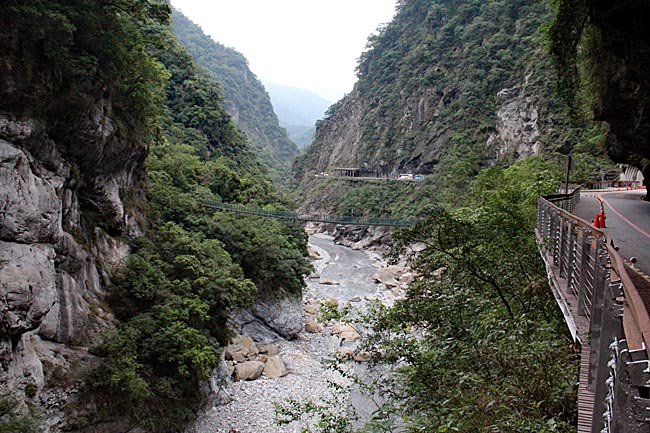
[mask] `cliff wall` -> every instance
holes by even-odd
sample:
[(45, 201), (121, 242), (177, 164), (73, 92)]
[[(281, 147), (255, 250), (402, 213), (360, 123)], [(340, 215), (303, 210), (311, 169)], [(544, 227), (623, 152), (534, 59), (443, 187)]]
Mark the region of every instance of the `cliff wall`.
[[(90, 363), (87, 348), (101, 329), (111, 326), (112, 316), (107, 310), (104, 297), (114, 269), (130, 253), (125, 239), (141, 236), (143, 232), (143, 165), (147, 152), (149, 105), (159, 100), (152, 94), (139, 95), (152, 100), (137, 106), (130, 105), (136, 100), (131, 93), (138, 84), (128, 78), (129, 70), (108, 67), (124, 62), (117, 56), (131, 54), (133, 62), (144, 60), (124, 45), (116, 44), (113, 52), (92, 41), (80, 42), (74, 38), (89, 25), (101, 25), (106, 32), (126, 31), (126, 24), (117, 22), (109, 13), (89, 8), (97, 21), (90, 23), (79, 17), (57, 14), (58, 6), (48, 1), (25, 7), (11, 0), (2, 10), (0, 39), (0, 277), (0, 394), (12, 396), (44, 411), (49, 425), (61, 422), (63, 404), (80, 379), (79, 367)], [(145, 75), (150, 65), (139, 66)]]
[[(326, 185), (316, 175), (323, 172), (334, 174), (337, 167), (356, 167), (367, 175), (393, 179), (400, 173), (425, 174), (434, 195), (449, 191), (445, 200), (453, 202), (453, 196), (460, 196), (463, 184), (481, 170), (492, 165), (507, 165), (516, 160), (538, 155), (550, 155), (570, 143), (584, 141), (592, 126), (581, 129), (573, 126), (555, 92), (555, 84), (550, 56), (546, 52), (540, 27), (553, 16), (545, 4), (527, 2), (410, 0), (401, 2), (394, 20), (369, 39), (367, 51), (361, 55), (357, 69), (358, 79), (353, 91), (329, 110), (329, 116), (319, 122), (314, 143), (295, 163), (296, 176), (304, 186), (306, 207), (329, 206), (334, 210), (350, 188)], [(340, 198), (329, 202), (323, 198), (332, 194)], [(404, 192), (402, 199), (411, 193)]]

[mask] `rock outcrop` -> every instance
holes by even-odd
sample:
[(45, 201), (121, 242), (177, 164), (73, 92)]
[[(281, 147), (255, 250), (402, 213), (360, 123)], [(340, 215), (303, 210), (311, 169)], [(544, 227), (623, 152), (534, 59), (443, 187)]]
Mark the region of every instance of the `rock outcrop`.
[(532, 96), (526, 90), (527, 78), (524, 86), (518, 87), (506, 88), (498, 92), (496, 96), (497, 105), (496, 118), (496, 132), (490, 135), (487, 141), (488, 148), (493, 152), (492, 156), (498, 160), (511, 156), (517, 158), (527, 158), (539, 153), (541, 146), (541, 138), (539, 111), (533, 100)]
[[(493, 164), (505, 164), (534, 155), (552, 152), (567, 141), (579, 140), (581, 132), (571, 124), (555, 92), (552, 63), (538, 30), (539, 26), (551, 18), (552, 13), (544, 2), (533, 5), (520, 1), (467, 8), (456, 2), (413, 2), (400, 2), (394, 20), (369, 41), (369, 49), (361, 55), (357, 70), (358, 80), (353, 90), (328, 110), (328, 116), (319, 123), (313, 143), (294, 165), (304, 198), (303, 207), (307, 212), (364, 213), (373, 205), (373, 213), (366, 216), (387, 216), (388, 212), (416, 217), (427, 212), (423, 200), (408, 201), (411, 196), (454, 195), (457, 184)], [(381, 233), (355, 228), (340, 234), (356, 243), (371, 233), (373, 241), (364, 241), (364, 247), (382, 242)], [(365, 179), (342, 181), (336, 175), (342, 167), (355, 168), (360, 177), (375, 177), (385, 181)], [(424, 182), (388, 182), (404, 173), (425, 175)], [(383, 203), (377, 204), (366, 198), (382, 194)]]
[(598, 33), (598, 37), (591, 36), (592, 30), (586, 31), (589, 42), (594, 44), (587, 52), (586, 60), (589, 64), (589, 80), (593, 86), (592, 90), (595, 97), (594, 112), (596, 119), (608, 122), (610, 126), (610, 134), (607, 146), (609, 154), (614, 161), (633, 165), (642, 170), (646, 187), (650, 185), (650, 104), (650, 80), (647, 73), (650, 62), (650, 34), (647, 23), (650, 16), (650, 5), (646, 2), (628, 2), (613, 9), (608, 2), (591, 0), (586, 3), (591, 15), (589, 20)]
[[(12, 393), (17, 397), (43, 406), (48, 415), (48, 423), (56, 423), (61, 417), (61, 401), (68, 397), (67, 391), (57, 391), (74, 385), (78, 379), (53, 381), (53, 376), (74, 375), (71, 365), (87, 356), (84, 348), (111, 319), (102, 306), (106, 287), (116, 266), (127, 256), (129, 249), (122, 238), (142, 235), (142, 231), (137, 222), (140, 217), (136, 208), (125, 204), (125, 194), (136, 198), (141, 192), (142, 165), (147, 148), (138, 142), (127, 139), (120, 134), (107, 99), (84, 95), (89, 111), (72, 120), (76, 129), (75, 136), (63, 137), (57, 134), (47, 115), (33, 116), (10, 112), (7, 107), (0, 106), (0, 354), (3, 373), (0, 377), (0, 394)], [(74, 141), (84, 136), (83, 142)]]
[(235, 313), (231, 316), (230, 325), (239, 333), (251, 336), (255, 341), (266, 342), (276, 341), (281, 338), (286, 339), (294, 339), (303, 329), (303, 322), (301, 314), (301, 300), (299, 296), (287, 296), (282, 298), (262, 297), (257, 299), (253, 307)]

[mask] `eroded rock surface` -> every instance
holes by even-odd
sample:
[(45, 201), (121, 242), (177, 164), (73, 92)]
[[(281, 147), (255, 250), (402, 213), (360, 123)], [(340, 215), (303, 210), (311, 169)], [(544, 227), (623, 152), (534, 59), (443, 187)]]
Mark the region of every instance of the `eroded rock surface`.
[(65, 144), (50, 137), (48, 121), (31, 118), (20, 118), (0, 112), (0, 360), (2, 367), (0, 377), (0, 395), (12, 394), (19, 399), (39, 407), (45, 415), (46, 431), (55, 430), (65, 421), (62, 410), (78, 384), (76, 380), (53, 380), (52, 371), (56, 370), (56, 378), (72, 375), (72, 365), (83, 365), (88, 355), (85, 348), (113, 318), (101, 306), (114, 270), (130, 252), (122, 236), (138, 236), (142, 231), (136, 223), (136, 211), (124, 205), (122, 194), (127, 190), (136, 195), (139, 188), (144, 151), (140, 145), (117, 137), (110, 109), (105, 102), (99, 101), (88, 118), (76, 124), (77, 133), (84, 136), (83, 149), (71, 149), (72, 138)]
[(258, 299), (250, 309), (235, 313), (231, 318), (231, 324), (239, 333), (251, 336), (256, 341), (264, 342), (275, 341), (281, 338), (286, 339), (293, 339), (303, 330), (303, 322), (301, 312), (301, 301), (299, 296), (289, 296), (281, 299), (263, 298)]

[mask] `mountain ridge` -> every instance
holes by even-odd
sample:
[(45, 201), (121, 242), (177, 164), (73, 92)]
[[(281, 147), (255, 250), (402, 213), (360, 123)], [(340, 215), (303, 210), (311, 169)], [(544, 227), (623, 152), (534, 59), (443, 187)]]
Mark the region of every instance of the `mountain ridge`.
[(232, 116), (235, 122), (250, 140), (254, 152), (269, 168), (273, 180), (282, 184), (288, 181), (292, 162), (297, 153), (297, 145), (289, 139), (285, 129), (280, 126), (269, 96), (262, 83), (250, 69), (246, 58), (239, 52), (215, 41), (178, 9), (173, 8), (172, 27), (177, 38), (196, 60), (199, 65), (206, 69), (221, 86), (226, 111)]

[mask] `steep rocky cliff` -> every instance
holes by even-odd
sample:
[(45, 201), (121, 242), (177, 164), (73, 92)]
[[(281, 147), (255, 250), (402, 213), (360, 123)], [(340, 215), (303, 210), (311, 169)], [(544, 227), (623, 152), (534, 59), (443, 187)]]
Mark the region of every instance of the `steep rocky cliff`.
[[(137, 202), (142, 198), (143, 163), (146, 155), (150, 104), (160, 100), (145, 90), (137, 98), (130, 93), (139, 85), (119, 55), (130, 55), (133, 62), (142, 62), (142, 82), (156, 81), (151, 64), (137, 51), (142, 39), (130, 41), (131, 47), (118, 43), (109, 50), (100, 43), (75, 41), (75, 29), (82, 31), (93, 25), (103, 26), (102, 31), (123, 34), (129, 34), (131, 22), (116, 20), (110, 11), (86, 7), (86, 12), (94, 13), (95, 23), (78, 16), (53, 13), (58, 7), (48, 2), (40, 2), (28, 8), (10, 2), (3, 6), (0, 41), (0, 280), (0, 395), (13, 395), (49, 412), (49, 421), (56, 424), (67, 392), (78, 380), (78, 368), (88, 357), (85, 348), (110, 321), (103, 299), (114, 268), (130, 252), (124, 238), (141, 236), (143, 214)], [(158, 11), (141, 9), (135, 4), (127, 10), (134, 14), (150, 15)], [(88, 70), (74, 62), (84, 59)], [(139, 100), (140, 106), (130, 104)]]
[(296, 163), (297, 175), (305, 187), (308, 203), (319, 204), (325, 190), (331, 192), (315, 174), (332, 171), (338, 167), (354, 167), (371, 176), (393, 178), (400, 173), (417, 173), (429, 175), (426, 182), (435, 183), (439, 192), (492, 164), (506, 164), (514, 160), (540, 154), (548, 154), (571, 142), (581, 141), (591, 133), (572, 127), (555, 93), (550, 57), (546, 53), (539, 27), (552, 17), (544, 3), (519, 1), (493, 1), (409, 0), (401, 2), (394, 20), (372, 37), (358, 64), (358, 80), (353, 91), (329, 110), (329, 117), (319, 123), (314, 143)]
[(291, 164), (297, 153), (297, 145), (288, 138), (286, 130), (280, 126), (269, 97), (262, 83), (250, 69), (247, 61), (242, 54), (231, 48), (225, 47), (204, 34), (201, 28), (186, 17), (178, 10), (174, 10), (172, 20), (174, 32), (179, 40), (195, 58), (198, 64), (205, 68), (215, 80), (220, 82), (226, 110), (249, 139), (256, 155), (269, 167), (276, 182), (285, 183), (289, 180)]
[(592, 116), (609, 124), (607, 150), (613, 160), (632, 165), (643, 171), (646, 185), (650, 185), (650, 80), (647, 71), (650, 60), (650, 34), (647, 23), (650, 18), (650, 5), (646, 2), (624, 2), (614, 5), (610, 2), (598, 0), (570, 1), (563, 0), (555, 3), (558, 13), (550, 32), (551, 49), (554, 55), (560, 78), (560, 90), (563, 96), (572, 107), (578, 116)]

